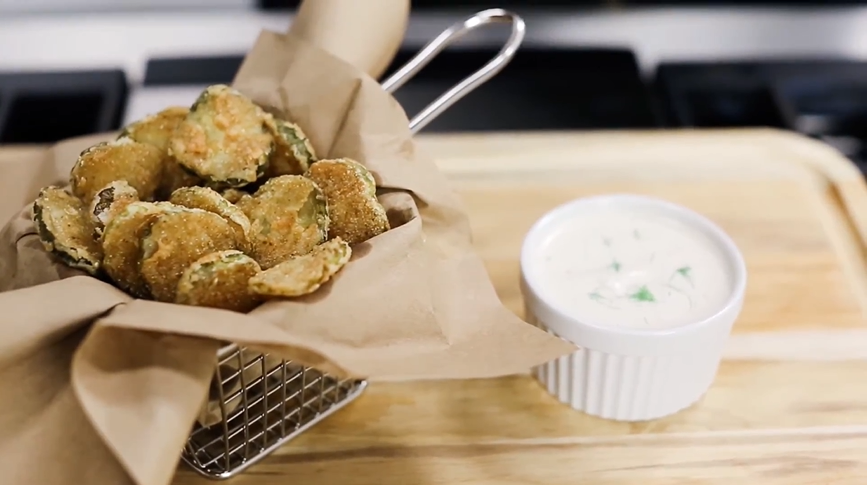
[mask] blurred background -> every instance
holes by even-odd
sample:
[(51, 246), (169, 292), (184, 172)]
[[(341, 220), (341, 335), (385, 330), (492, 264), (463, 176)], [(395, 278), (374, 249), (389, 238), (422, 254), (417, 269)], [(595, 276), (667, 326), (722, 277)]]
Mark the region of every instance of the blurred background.
[[(414, 0), (407, 37), (394, 65), (399, 65), (448, 25), (482, 8), (503, 7), (521, 14), (527, 22), (528, 38), (515, 60), (498, 77), (464, 99), (426, 128), (424, 132), (551, 130), (640, 129), (767, 126), (797, 131), (833, 144), (865, 170), (867, 160), (867, 3), (852, 1), (775, 1), (755, 2), (540, 0)], [(261, 28), (285, 31), (299, 2), (284, 0), (0, 0), (0, 143), (44, 143), (91, 132), (113, 130), (132, 120), (172, 104), (188, 105), (205, 85), (230, 82)], [(410, 114), (487, 61), (501, 45), (506, 32), (490, 31), (470, 38), (443, 54), (396, 95)]]

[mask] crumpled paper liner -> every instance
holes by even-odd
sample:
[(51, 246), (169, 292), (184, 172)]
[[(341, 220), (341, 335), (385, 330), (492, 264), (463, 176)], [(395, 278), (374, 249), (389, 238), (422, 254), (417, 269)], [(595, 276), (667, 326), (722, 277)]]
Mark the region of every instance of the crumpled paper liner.
[[(518, 319), (500, 304), (480, 259), (472, 251), (468, 218), (435, 165), (415, 148), (402, 108), (372, 79), (326, 53), (289, 36), (264, 31), (243, 64), (233, 85), (265, 107), (301, 124), (321, 156), (357, 158), (374, 173), (395, 228), (354, 248), (354, 260), (331, 282), (310, 297), (267, 303), (247, 314), (132, 299), (111, 285), (62, 266), (41, 250), (26, 207), (0, 233), (0, 307), (4, 313), (0, 331), (0, 385), (12, 397), (0, 413), (0, 467), (4, 472), (3, 483), (47, 485), (65, 483), (163, 485), (170, 482), (189, 431), (206, 400), (220, 342), (234, 342), (343, 376), (366, 377), (376, 380), (490, 377), (517, 373), (572, 351), (573, 347)], [(25, 201), (16, 196), (0, 199), (0, 212), (11, 213), (30, 203), (42, 185), (64, 182), (79, 151), (111, 135), (101, 135), (65, 141), (46, 150), (37, 167), (22, 169), (21, 163), (0, 163), (0, 183), (31, 189)], [(27, 173), (27, 181), (11, 177)]]

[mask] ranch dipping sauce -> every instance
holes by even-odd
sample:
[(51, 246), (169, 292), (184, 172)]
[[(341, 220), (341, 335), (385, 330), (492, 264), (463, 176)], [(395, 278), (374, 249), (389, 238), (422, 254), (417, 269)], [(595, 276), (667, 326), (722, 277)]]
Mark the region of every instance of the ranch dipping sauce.
[(621, 207), (608, 207), (573, 215), (561, 223), (537, 249), (532, 263), (536, 269), (538, 291), (555, 307), (588, 324), (643, 329), (664, 329), (703, 320), (721, 309), (733, 292), (733, 282), (729, 265), (718, 245), (700, 230), (668, 216), (651, 211)]
[(725, 343), (742, 309), (747, 279), (746, 265), (734, 241), (710, 220), (689, 209), (663, 200), (633, 195), (615, 194), (577, 199), (548, 211), (528, 232), (521, 247), (521, 281), (527, 320), (540, 328), (575, 344), (578, 350), (533, 369), (533, 374), (550, 394), (579, 411), (602, 418), (624, 421), (645, 421), (670, 415), (697, 403), (715, 379)]

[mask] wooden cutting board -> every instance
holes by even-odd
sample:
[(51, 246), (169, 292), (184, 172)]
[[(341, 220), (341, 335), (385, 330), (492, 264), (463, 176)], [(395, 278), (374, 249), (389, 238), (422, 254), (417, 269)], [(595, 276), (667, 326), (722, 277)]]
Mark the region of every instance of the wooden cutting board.
[[(831, 148), (795, 135), (769, 130), (742, 131), (568, 134), (564, 133), (420, 137), (420, 144), (434, 156), (465, 201), (473, 226), (475, 243), (506, 306), (521, 314), (517, 259), (522, 238), (532, 223), (550, 208), (574, 198), (609, 192), (630, 192), (660, 197), (693, 208), (719, 223), (740, 246), (748, 263), (749, 281), (744, 311), (736, 324), (716, 382), (703, 401), (678, 415), (652, 422), (625, 424), (588, 417), (559, 404), (528, 376), (472, 381), (373, 384), (360, 399), (233, 480), (236, 484), (446, 485), (459, 484), (735, 484), (861, 484), (867, 477), (867, 273), (864, 251), (867, 234), (867, 188), (858, 170)], [(210, 482), (182, 466), (174, 483), (188, 485)]]

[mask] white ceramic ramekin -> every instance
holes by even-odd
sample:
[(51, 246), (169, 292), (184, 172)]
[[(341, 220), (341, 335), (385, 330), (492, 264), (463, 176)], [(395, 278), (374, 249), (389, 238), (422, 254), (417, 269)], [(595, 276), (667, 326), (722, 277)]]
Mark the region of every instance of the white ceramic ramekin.
[[(742, 307), (747, 277), (743, 257), (731, 238), (708, 219), (684, 207), (661, 200), (641, 196), (616, 194), (578, 199), (555, 208), (540, 219), (525, 237), (521, 254), (522, 290), (524, 297), (527, 321), (577, 345), (581, 350), (533, 369), (534, 375), (551, 394), (575, 409), (598, 417), (622, 421), (641, 421), (664, 417), (689, 407), (702, 397), (715, 379), (724, 344)], [(653, 211), (658, 214), (676, 219), (701, 231), (717, 244), (728, 263), (734, 282), (731, 295), (715, 314), (705, 319), (674, 328), (647, 330), (597, 325), (592, 322), (579, 320), (554, 307), (538, 289), (532, 256), (556, 228), (578, 214), (607, 208), (618, 207)]]

